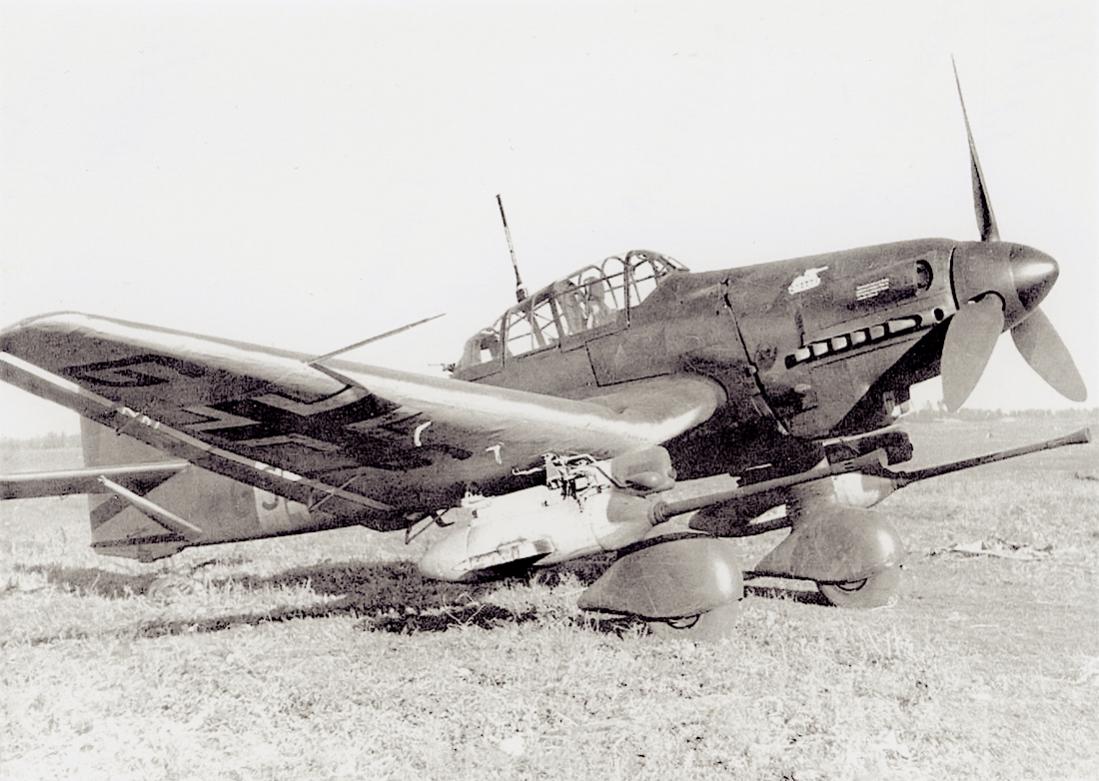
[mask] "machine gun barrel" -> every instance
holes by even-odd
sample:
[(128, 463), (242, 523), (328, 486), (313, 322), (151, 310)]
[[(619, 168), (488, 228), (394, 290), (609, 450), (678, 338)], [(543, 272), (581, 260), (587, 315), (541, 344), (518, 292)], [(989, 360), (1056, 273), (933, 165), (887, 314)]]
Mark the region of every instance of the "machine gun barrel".
[(886, 471), (895, 481), (898, 488), (923, 480), (978, 466), (997, 462), (1034, 453), (1076, 444), (1085, 444), (1091, 441), (1090, 428), (1085, 428), (1064, 436), (1032, 444), (985, 455), (911, 471)]

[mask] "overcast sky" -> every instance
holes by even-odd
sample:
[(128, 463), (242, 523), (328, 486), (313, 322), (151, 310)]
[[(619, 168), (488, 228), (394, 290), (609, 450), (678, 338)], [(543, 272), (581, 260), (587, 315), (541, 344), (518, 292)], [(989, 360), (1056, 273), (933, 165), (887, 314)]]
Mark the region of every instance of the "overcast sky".
[[(4, 324), (48, 310), (72, 309), (320, 353), (439, 311), (448, 317), (350, 356), (363, 361), (427, 372), (458, 357), (464, 337), (512, 303), (512, 279), (493, 195), (503, 192), (527, 286), (536, 287), (609, 254), (648, 246), (702, 271), (922, 236), (976, 239), (966, 146), (948, 55), (955, 52), (1001, 236), (1043, 249), (1061, 262), (1061, 279), (1044, 306), (1077, 360), (1095, 402), (1099, 397), (1099, 252), (1098, 16), (1093, 2), (763, 3), (576, 4), (553, 3), (2, 4), (0, 16), (0, 318)], [(1067, 405), (1031, 373), (1005, 334), (968, 406), (1017, 408)], [(11, 437), (77, 428), (75, 415), (9, 387), (0, 388), (0, 433)], [(940, 398), (937, 380), (917, 390), (918, 400)]]

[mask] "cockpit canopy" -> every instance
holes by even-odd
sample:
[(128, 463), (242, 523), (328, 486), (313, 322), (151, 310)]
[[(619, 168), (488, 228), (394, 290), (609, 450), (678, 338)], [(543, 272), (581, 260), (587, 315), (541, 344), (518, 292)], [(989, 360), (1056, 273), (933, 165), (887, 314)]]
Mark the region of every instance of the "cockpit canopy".
[(647, 250), (633, 250), (622, 256), (610, 256), (597, 265), (590, 265), (535, 292), (509, 310), (493, 325), (482, 329), (467, 341), (462, 358), (455, 367), (459, 370), (556, 346), (561, 340), (601, 331), (625, 321), (629, 311), (643, 302), (670, 272), (688, 270), (672, 258)]

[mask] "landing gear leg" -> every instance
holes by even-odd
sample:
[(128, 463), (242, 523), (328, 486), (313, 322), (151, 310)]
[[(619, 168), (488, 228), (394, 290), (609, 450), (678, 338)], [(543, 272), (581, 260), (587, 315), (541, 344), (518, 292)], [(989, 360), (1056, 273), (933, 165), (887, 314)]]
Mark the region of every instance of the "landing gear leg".
[(817, 582), (818, 590), (832, 605), (844, 608), (870, 608), (890, 606), (896, 603), (901, 579), (901, 571), (899, 565), (893, 565), (860, 580), (837, 583)]

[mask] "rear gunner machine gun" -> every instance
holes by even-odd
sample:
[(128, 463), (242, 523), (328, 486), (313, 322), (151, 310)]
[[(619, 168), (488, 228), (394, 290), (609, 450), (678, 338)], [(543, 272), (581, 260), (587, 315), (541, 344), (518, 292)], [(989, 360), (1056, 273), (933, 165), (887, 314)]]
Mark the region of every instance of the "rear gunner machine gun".
[[(744, 590), (735, 547), (725, 538), (747, 536), (787, 527), (792, 531), (747, 574), (811, 580), (833, 605), (874, 608), (895, 600), (904, 548), (894, 526), (881, 513), (868, 509), (901, 488), (926, 479), (1042, 451), (1091, 441), (1088, 428), (1069, 435), (986, 455), (909, 471), (890, 470), (889, 462), (906, 459), (911, 450), (906, 435), (895, 432), (829, 445), (822, 463), (802, 472), (744, 484), (730, 475), (677, 482), (667, 450), (656, 445), (601, 462), (587, 455), (545, 455), (545, 484), (497, 497), (468, 496), (461, 506), (445, 512), (447, 531), (426, 552), (419, 567), (426, 576), (455, 581), (468, 581), (534, 567), (545, 567), (585, 555), (617, 550), (618, 558), (579, 598), (580, 608), (630, 616), (675, 627), (697, 627), (702, 620), (728, 622)], [(688, 531), (654, 536), (654, 529), (693, 512)], [(861, 446), (889, 443), (860, 453)]]

